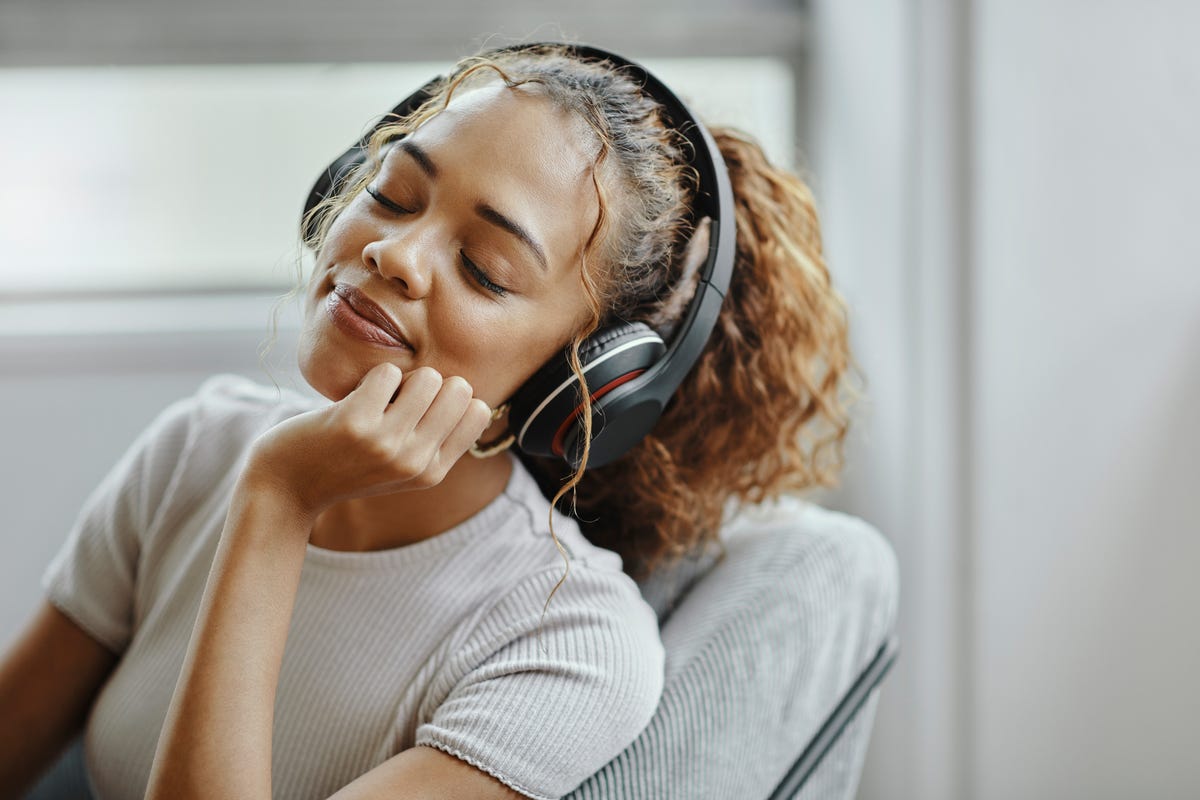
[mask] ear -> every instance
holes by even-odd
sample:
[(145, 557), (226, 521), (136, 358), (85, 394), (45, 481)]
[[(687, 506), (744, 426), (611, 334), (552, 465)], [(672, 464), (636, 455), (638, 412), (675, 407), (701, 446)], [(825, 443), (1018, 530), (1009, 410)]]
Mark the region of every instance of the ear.
[(672, 288), (665, 302), (654, 313), (648, 321), (650, 325), (662, 335), (665, 340), (670, 341), (676, 325), (685, 312), (688, 304), (695, 294), (699, 268), (703, 265), (708, 254), (710, 238), (711, 218), (704, 217), (697, 221), (695, 232), (686, 244), (681, 255), (680, 277), (676, 286)]
[(703, 217), (697, 221), (695, 232), (684, 248), (681, 276), (681, 285), (693, 283), (695, 279), (695, 273), (704, 262), (708, 253), (710, 237), (711, 218)]

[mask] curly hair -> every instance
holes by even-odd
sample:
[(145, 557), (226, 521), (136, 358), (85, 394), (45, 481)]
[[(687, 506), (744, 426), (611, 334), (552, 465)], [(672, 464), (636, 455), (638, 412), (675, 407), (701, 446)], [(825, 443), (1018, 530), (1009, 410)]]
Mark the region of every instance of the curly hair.
[[(736, 258), (731, 285), (713, 333), (698, 363), (683, 382), (650, 435), (619, 460), (586, 473), (576, 487), (576, 505), (585, 534), (592, 542), (621, 553), (627, 573), (639, 580), (683, 557), (710, 546), (723, 550), (718, 533), (729, 504), (756, 503), (820, 486), (835, 486), (844, 463), (843, 446), (849, 427), (849, 405), (859, 394), (851, 380), (856, 370), (849, 347), (847, 307), (832, 283), (824, 260), (814, 197), (800, 177), (771, 165), (759, 145), (741, 131), (714, 126), (710, 129), (727, 164), (736, 202)], [(552, 485), (562, 468), (549, 460), (522, 457), (546, 485)], [(679, 283), (672, 298), (657, 303), (658, 308), (679, 307), (678, 296), (689, 297), (693, 288)], [(653, 306), (644, 308), (646, 322), (663, 325)]]
[(665, 123), (660, 107), (625, 70), (610, 63), (580, 60), (563, 47), (541, 46), (465, 58), (414, 113), (378, 128), (368, 142), (368, 157), (339, 192), (313, 209), (316, 233), (307, 243), (317, 251), (335, 217), (378, 170), (385, 143), (415, 128), (447, 106), (457, 86), (499, 76), (510, 88), (533, 84), (551, 101), (577, 114), (593, 132), (598, 146), (591, 177), (601, 208), (579, 265), (591, 321), (573, 335), (567, 354), (580, 389), (584, 449), (582, 465), (572, 472), (563, 462), (519, 454), (554, 508), (570, 492), (572, 510), (588, 540), (621, 554), (626, 572), (638, 580), (672, 561), (712, 544), (720, 548), (719, 528), (730, 503), (754, 503), (817, 486), (835, 486), (849, 423), (847, 407), (855, 394), (848, 381), (852, 368), (845, 303), (833, 287), (824, 261), (813, 196), (798, 176), (771, 165), (757, 143), (731, 128), (710, 129), (728, 165), (736, 206), (736, 258), (732, 281), (716, 327), (698, 363), (684, 381), (652, 432), (628, 453), (605, 467), (587, 469), (592, 413), (578, 347), (596, 329), (615, 320), (642, 321), (668, 335), (695, 287), (684, 270), (684, 253), (693, 231), (689, 209), (697, 178), (685, 161), (686, 142)]

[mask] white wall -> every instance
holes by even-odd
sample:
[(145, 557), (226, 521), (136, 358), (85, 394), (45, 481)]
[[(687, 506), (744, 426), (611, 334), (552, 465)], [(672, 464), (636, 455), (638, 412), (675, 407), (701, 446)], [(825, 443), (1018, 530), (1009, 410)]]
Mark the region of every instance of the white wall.
[(817, 61), (815, 171), (820, 178), (830, 258), (856, 308), (858, 348), (875, 395), (853, 444), (853, 469), (835, 502), (860, 513), (890, 533), (902, 568), (901, 659), (886, 684), (860, 794), (863, 798), (1179, 798), (1200, 796), (1200, 773), (1194, 768), (1200, 641), (1195, 619), (1200, 603), (1200, 454), (1200, 245), (1192, 218), (1200, 209), (1200, 50), (1194, 48), (1200, 5), (1162, 0), (1141, 3), (880, 1), (816, 4)]
[(1200, 5), (1160, 0), (1146, 3), (981, 3), (978, 19), (977, 115), (974, 380), (976, 593), (977, 781), (980, 797), (1105, 797), (1200, 797), (1200, 772), (1195, 767), (1200, 635), (1198, 628), (1200, 552), (1200, 243), (1195, 234), (1200, 204), (1200, 84)]

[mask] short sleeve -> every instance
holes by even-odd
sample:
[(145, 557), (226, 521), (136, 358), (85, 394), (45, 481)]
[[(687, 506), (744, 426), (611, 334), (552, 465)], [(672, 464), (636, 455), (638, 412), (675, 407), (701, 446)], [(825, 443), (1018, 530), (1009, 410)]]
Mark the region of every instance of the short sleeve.
[(490, 774), (526, 796), (543, 800), (562, 797), (624, 750), (648, 724), (658, 704), (663, 688), (664, 653), (654, 612), (642, 598), (635, 583), (624, 573), (575, 563), (542, 617), (543, 606), (563, 572), (561, 565), (530, 576), (486, 611), (463, 647), (455, 650), (436, 680), (429, 696), (442, 699), (417, 729), (415, 744), (439, 748)]
[(40, 582), (48, 600), (107, 648), (119, 655), (124, 652), (132, 636), (135, 585), (139, 552), (157, 509), (185, 448), (192, 400), (188, 398), (169, 405), (139, 435), (85, 501), (61, 548), (44, 571)]

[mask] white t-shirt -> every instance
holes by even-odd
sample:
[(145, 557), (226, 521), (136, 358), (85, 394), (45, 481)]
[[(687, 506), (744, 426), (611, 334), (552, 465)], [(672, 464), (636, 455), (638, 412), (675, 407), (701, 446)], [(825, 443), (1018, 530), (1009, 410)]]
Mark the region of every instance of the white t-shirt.
[[(572, 558), (570, 572), (541, 620), (544, 603), (566, 568), (548, 533), (549, 504), (519, 460), (507, 453), (514, 465), (505, 492), (468, 521), (429, 539), (383, 552), (340, 552), (308, 545), (286, 645), (275, 703), (272, 776), (274, 797), (289, 800), (325, 798), (398, 752), (419, 745), (435, 746), (479, 767), (530, 798), (557, 798), (567, 793), (627, 747), (648, 724), (662, 693), (664, 657), (655, 615), (613, 552), (589, 544), (573, 521), (555, 512), (554, 532)], [(323, 402), (229, 374), (206, 380), (194, 395), (171, 405), (143, 432), (88, 499), (62, 548), (45, 571), (41, 582), (49, 600), (122, 659), (93, 706), (85, 731), (86, 766), (93, 792), (99, 800), (143, 798), (161, 729), (178, 678), (234, 487), (251, 442), (269, 426)]]

